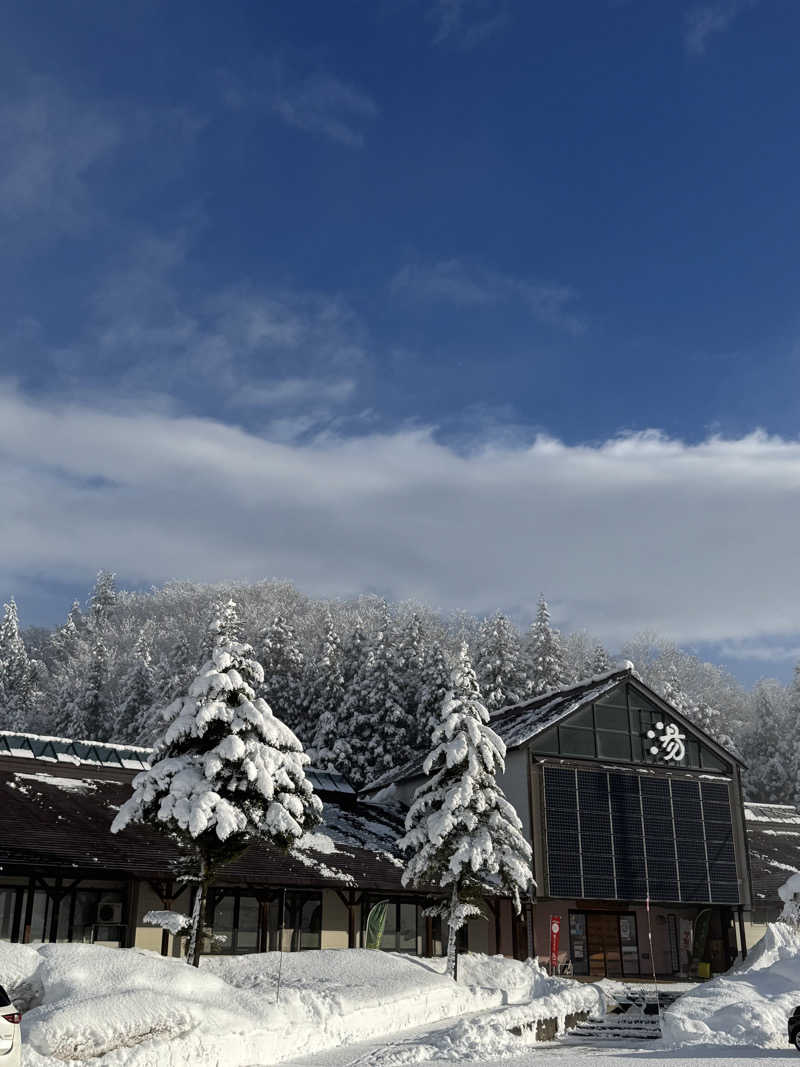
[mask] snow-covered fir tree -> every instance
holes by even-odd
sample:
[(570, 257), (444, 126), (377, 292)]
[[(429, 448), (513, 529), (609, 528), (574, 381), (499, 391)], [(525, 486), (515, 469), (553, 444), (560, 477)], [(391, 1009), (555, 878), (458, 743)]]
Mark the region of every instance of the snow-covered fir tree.
[(154, 748), (151, 767), (135, 776), (132, 796), (123, 804), (111, 827), (117, 833), (134, 821), (149, 824), (172, 836), (197, 860), (196, 889), (187, 961), (197, 967), (200, 947), (198, 937), (208, 886), (224, 865), (240, 855), (251, 842), (259, 839), (286, 850), (320, 821), (322, 806), (304, 772), (308, 759), (294, 733), (274, 715), (264, 699), (255, 695), (263, 682), (263, 670), (251, 647), (230, 637), (220, 618), (212, 621), (213, 651), (187, 693), (164, 711), (166, 729)]
[(24, 731), (33, 714), (36, 701), (36, 668), (29, 658), (26, 646), (20, 634), (17, 607), (13, 599), (4, 606), (4, 616), (0, 626), (0, 729)]
[(341, 726), (341, 719), (345, 697), (343, 659), (341, 641), (330, 612), (326, 616), (326, 629), (321, 655), (307, 667), (305, 686), (306, 701), (303, 713), (309, 729), (315, 723), (312, 749), (309, 753), (315, 765), (320, 768), (345, 771), (350, 766), (351, 754)]
[(422, 767), (427, 780), (417, 790), (406, 817), (406, 833), (399, 843), (406, 856), (403, 885), (435, 884), (450, 892), (446, 909), (448, 929), (448, 973), (456, 978), (456, 934), (469, 916), (477, 913), (476, 898), (492, 892), (510, 895), (518, 913), (521, 907), (520, 896), (532, 887), (531, 848), (523, 834), (520, 819), (497, 783), (497, 774), (505, 770), (505, 744), (488, 726), (489, 718), (465, 644), (451, 676), (451, 689), (442, 705), (440, 721), (432, 736), (432, 748)]
[(536, 616), (528, 632), (526, 647), (531, 692), (536, 695), (561, 687), (566, 683), (564, 660), (559, 631), (551, 626), (548, 606), (543, 595), (540, 595)]
[(96, 631), (102, 631), (106, 629), (114, 611), (118, 599), (115, 587), (115, 575), (111, 572), (104, 570), (100, 570), (97, 575), (95, 585), (89, 598), (89, 626)]
[(147, 737), (150, 720), (156, 695), (156, 688), (150, 650), (150, 636), (144, 629), (140, 634), (135, 647), (132, 661), (120, 684), (121, 698), (117, 720), (117, 726), (112, 739), (121, 742), (136, 743)]
[(310, 742), (309, 732), (303, 719), (303, 692), (304, 656), (298, 645), (294, 630), (282, 615), (276, 615), (262, 636), (260, 658), (264, 672), (264, 680), (262, 694), (276, 715), (300, 736), (305, 745)]
[(168, 705), (181, 694), (186, 692), (190, 683), (197, 673), (197, 665), (195, 651), (191, 646), (187, 633), (181, 628), (172, 643), (166, 647), (154, 669), (154, 684), (161, 707)]
[(524, 699), (529, 689), (527, 675), (522, 655), (520, 639), (515, 627), (506, 616), (498, 612), (493, 617), (484, 619), (479, 635), (475, 669), (485, 704), (490, 713), (512, 704), (518, 703)]
[(415, 748), (419, 751), (426, 751), (430, 748), (432, 735), (440, 720), (442, 704), (450, 688), (451, 680), (451, 671), (445, 652), (440, 644), (434, 641), (427, 646), (422, 668), (419, 690), (419, 701), (416, 712), (416, 733)]
[(790, 699), (785, 688), (775, 681), (763, 680), (756, 685), (753, 695), (753, 716), (751, 724), (742, 735), (741, 746), (746, 765), (742, 772), (743, 789), (747, 800), (781, 804), (794, 803), (797, 786), (795, 740), (797, 731), (790, 708)]
[(423, 667), (426, 654), (426, 645), (419, 613), (413, 612), (399, 631), (397, 653), (406, 714), (409, 724), (410, 739), (412, 743), (417, 739), (417, 714), (420, 701)]
[(370, 776), (376, 777), (406, 760), (411, 750), (414, 723), (408, 712), (403, 691), (404, 665), (400, 659), (394, 637), (388, 605), (384, 609), (380, 627), (371, 644), (364, 681), (365, 702), (360, 710), (370, 723), (362, 768), (365, 782)]
[(59, 732), (73, 739), (112, 740), (113, 726), (112, 708), (109, 696), (109, 653), (102, 636), (98, 634), (88, 647), (88, 659), (85, 663), (85, 675), (73, 679), (73, 685), (67, 696), (60, 718)]
[(594, 644), (591, 654), (586, 661), (584, 667), (583, 678), (597, 677), (608, 672), (612, 669), (611, 659), (603, 645), (598, 642)]
[(355, 786), (364, 785), (369, 774), (366, 757), (366, 748), (372, 726), (366, 713), (369, 670), (370, 648), (360, 620), (357, 616), (353, 629), (342, 643), (342, 671), (344, 679), (344, 697), (339, 718), (338, 736), (341, 743), (338, 749), (337, 769)]

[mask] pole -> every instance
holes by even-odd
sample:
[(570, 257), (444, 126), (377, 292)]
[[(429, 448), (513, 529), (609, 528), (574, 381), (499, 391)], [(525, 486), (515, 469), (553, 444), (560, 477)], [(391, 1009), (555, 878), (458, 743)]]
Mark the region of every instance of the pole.
[(656, 974), (653, 944), (650, 903), (649, 890), (646, 901), (646, 909), (648, 929), (648, 937), (652, 972), (656, 996), (657, 1010), (658, 1015), (660, 1016), (660, 997)]
[(279, 967), (276, 994), (276, 1006), (279, 1000), (281, 986), (283, 953), (283, 946), (285, 922), (285, 913), (286, 891), (285, 886), (281, 891), (280, 903), (281, 911), (279, 930)]

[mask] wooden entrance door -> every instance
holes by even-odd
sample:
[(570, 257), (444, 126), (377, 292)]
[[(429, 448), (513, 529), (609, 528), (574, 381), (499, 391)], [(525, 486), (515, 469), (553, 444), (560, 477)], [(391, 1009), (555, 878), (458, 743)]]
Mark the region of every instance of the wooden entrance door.
[(604, 976), (621, 977), (623, 973), (619, 926), (619, 915), (615, 913), (596, 913), (588, 912), (587, 917), (587, 942), (589, 961), (589, 975), (594, 976)]

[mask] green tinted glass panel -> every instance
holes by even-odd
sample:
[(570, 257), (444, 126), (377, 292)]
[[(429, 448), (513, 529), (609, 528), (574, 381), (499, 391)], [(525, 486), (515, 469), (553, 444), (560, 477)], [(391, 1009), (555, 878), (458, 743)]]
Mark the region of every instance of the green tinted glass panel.
[(620, 759), (628, 761), (631, 757), (631, 744), (629, 734), (620, 732), (597, 731), (597, 744), (598, 756), (607, 758)]
[(535, 738), (533, 746), (533, 751), (538, 754), (558, 754), (558, 739), (556, 727), (552, 727)]
[(628, 731), (629, 727), (627, 710), (622, 707), (604, 706), (596, 705), (595, 710), (597, 729), (602, 730)]
[(559, 730), (561, 755), (595, 756), (595, 736), (592, 730), (561, 726)]

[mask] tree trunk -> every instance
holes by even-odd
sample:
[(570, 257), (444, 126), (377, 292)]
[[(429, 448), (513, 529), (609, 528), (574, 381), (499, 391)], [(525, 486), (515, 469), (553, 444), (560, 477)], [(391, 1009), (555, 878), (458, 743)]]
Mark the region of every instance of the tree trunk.
[(459, 902), (458, 887), (454, 882), (452, 889), (450, 904), (450, 911), (448, 919), (448, 940), (447, 963), (447, 974), (457, 982), (457, 948), (456, 944), (457, 938), (457, 910)]
[(204, 856), (200, 861), (200, 875), (191, 918), (190, 936), (186, 961), (190, 966), (199, 967), (200, 945), (199, 930), (205, 908), (205, 902), (208, 879), (208, 866)]

